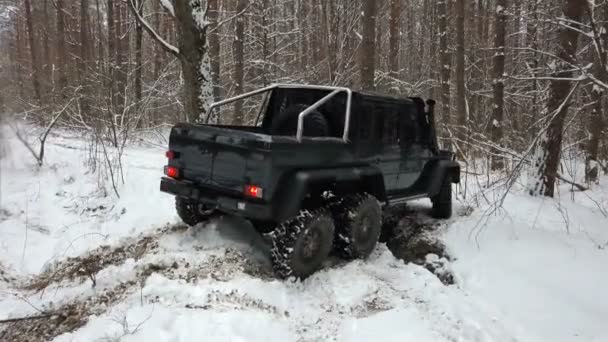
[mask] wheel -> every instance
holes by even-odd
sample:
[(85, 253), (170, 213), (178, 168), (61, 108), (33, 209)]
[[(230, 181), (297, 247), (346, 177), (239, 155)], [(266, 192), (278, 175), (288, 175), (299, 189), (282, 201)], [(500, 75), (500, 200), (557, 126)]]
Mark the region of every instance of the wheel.
[(431, 199), (433, 204), (432, 213), (432, 217), (440, 219), (449, 219), (452, 215), (452, 187), (451, 182), (449, 176), (444, 179), (439, 193)]
[(319, 269), (331, 251), (334, 237), (334, 225), (332, 217), (327, 210), (321, 209), (313, 212), (305, 210), (301, 211), (298, 216), (279, 225), (271, 235), (271, 260), (275, 274), (282, 279), (293, 277), (304, 279)]
[[(297, 132), (298, 118), (299, 114), (309, 107), (305, 105), (295, 105), (290, 107), (282, 113), (279, 113), (272, 123), (271, 131), (271, 135), (295, 136)], [(315, 110), (313, 111), (305, 117), (304, 122), (303, 136), (308, 137), (326, 137), (330, 135), (330, 131), (328, 122), (324, 115)]]
[(340, 256), (349, 259), (353, 259), (358, 258), (365, 259), (373, 252), (381, 234), (382, 226), (382, 209), (378, 201), (374, 196), (367, 194), (361, 194), (348, 197), (344, 201), (340, 213), (335, 217), (336, 225), (336, 234), (334, 243), (336, 253)]
[(208, 219), (213, 215), (214, 211), (204, 207), (202, 204), (197, 202), (180, 197), (176, 197), (175, 204), (178, 215), (182, 221), (186, 224), (190, 226), (194, 226)]

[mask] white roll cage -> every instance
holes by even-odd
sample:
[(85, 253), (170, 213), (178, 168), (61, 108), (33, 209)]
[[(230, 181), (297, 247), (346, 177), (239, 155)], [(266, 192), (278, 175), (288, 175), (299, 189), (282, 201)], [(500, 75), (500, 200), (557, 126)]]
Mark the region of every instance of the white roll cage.
[(301, 142), (303, 137), (304, 124), (304, 120), (306, 116), (327, 102), (338, 94), (343, 92), (347, 94), (347, 100), (345, 112), (345, 121), (342, 139), (345, 143), (348, 143), (349, 129), (351, 117), (352, 89), (341, 87), (309, 85), (287, 84), (273, 84), (273, 85), (237, 96), (221, 101), (213, 103), (210, 107), (208, 113), (205, 123), (208, 124), (213, 110), (221, 106), (276, 89), (280, 88), (285, 89), (308, 89), (332, 91), (330, 93), (301, 112), (298, 117), (297, 130), (296, 137), (297, 141)]

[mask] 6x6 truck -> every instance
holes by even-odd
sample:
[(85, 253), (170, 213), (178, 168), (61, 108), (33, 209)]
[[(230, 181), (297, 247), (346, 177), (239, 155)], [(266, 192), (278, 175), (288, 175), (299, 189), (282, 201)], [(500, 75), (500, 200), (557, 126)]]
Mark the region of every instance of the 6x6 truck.
[[(438, 218), (450, 218), (452, 211), (452, 183), (459, 183), (460, 168), (452, 152), (439, 151), (434, 121), (434, 102), (415, 98), (384, 96), (353, 91), (349, 88), (303, 85), (274, 85), (212, 104), (205, 124), (179, 123), (172, 128), (169, 141), (168, 162), (160, 186), (160, 190), (175, 196), (177, 213), (187, 225), (196, 225), (217, 212), (241, 217), (251, 221), (256, 230), (270, 239), (272, 267), (279, 278), (305, 278), (320, 268), (331, 252), (347, 258), (366, 258), (373, 252), (382, 230), (383, 210), (406, 201), (428, 197), (433, 202), (432, 215)], [(259, 115), (247, 126), (210, 125), (211, 112), (227, 104), (243, 101), (255, 95), (264, 95)]]

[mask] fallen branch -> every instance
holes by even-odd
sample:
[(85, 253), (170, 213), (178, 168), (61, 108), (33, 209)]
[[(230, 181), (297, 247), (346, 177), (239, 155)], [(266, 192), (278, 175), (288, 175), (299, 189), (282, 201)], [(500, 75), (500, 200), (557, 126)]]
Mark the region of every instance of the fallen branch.
[(15, 318), (0, 320), (0, 324), (12, 323), (22, 321), (31, 320), (42, 319), (50, 317), (54, 315), (54, 313), (47, 313), (45, 314), (30, 316)]
[(581, 191), (586, 191), (590, 189), (587, 187), (565, 178), (559, 174), (557, 174), (557, 178), (562, 181), (571, 185), (577, 188)]

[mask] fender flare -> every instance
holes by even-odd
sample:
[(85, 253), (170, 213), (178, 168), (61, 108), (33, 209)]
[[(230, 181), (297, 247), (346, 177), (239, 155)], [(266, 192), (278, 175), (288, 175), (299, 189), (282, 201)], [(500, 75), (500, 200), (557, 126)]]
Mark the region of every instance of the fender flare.
[(362, 166), (360, 167), (354, 167), (314, 170), (298, 170), (284, 175), (278, 183), (277, 189), (273, 197), (273, 217), (279, 222), (283, 221), (298, 214), (302, 207), (302, 204), (311, 190), (320, 186), (329, 186), (343, 182), (355, 183), (357, 185), (356, 190), (370, 193), (382, 201), (386, 201), (386, 193), (384, 183), (384, 179), (380, 170), (371, 166)]
[(427, 191), (429, 197), (433, 197), (438, 194), (447, 176), (451, 183), (460, 183), (460, 164), (453, 160), (438, 160), (435, 164), (430, 172), (429, 181)]

